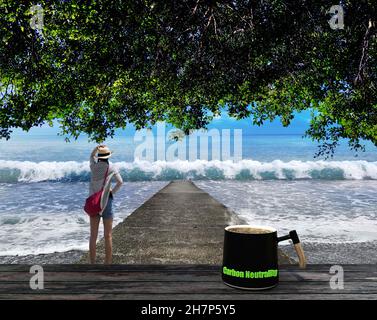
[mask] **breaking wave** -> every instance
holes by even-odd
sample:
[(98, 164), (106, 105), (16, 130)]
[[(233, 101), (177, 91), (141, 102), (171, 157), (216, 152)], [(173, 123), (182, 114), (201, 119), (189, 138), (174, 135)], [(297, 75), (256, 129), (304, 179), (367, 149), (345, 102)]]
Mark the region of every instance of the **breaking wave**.
[[(161, 161), (151, 162), (139, 160), (132, 162), (118, 162), (114, 163), (125, 181), (160, 181), (178, 179), (207, 180), (287, 180), (310, 179), (341, 180), (360, 180), (364, 179), (377, 180), (377, 162), (359, 161), (295, 161), (284, 162), (280, 160), (275, 160), (271, 162), (262, 162), (251, 160), (243, 160), (238, 162), (226, 161), (212, 161), (198, 160), (189, 162), (181, 160), (171, 162)], [(35, 182), (49, 181), (64, 182), (89, 181), (90, 177), (89, 163), (72, 161), (64, 162), (46, 162), (12, 161), (0, 160), (0, 183)]]

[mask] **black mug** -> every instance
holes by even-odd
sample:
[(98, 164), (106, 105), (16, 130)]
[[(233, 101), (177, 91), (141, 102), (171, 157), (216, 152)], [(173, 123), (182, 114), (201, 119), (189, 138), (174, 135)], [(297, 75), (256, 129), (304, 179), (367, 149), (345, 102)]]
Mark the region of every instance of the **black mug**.
[(278, 243), (281, 241), (291, 239), (293, 243), (299, 259), (299, 266), (304, 269), (306, 265), (306, 259), (297, 234), (295, 230), (289, 232), (289, 235), (278, 237), (276, 229), (270, 227), (246, 225), (233, 225), (225, 228), (223, 257), (222, 276), (223, 282), (232, 287), (251, 290), (260, 290), (272, 288), (278, 284), (279, 280), (278, 257)]

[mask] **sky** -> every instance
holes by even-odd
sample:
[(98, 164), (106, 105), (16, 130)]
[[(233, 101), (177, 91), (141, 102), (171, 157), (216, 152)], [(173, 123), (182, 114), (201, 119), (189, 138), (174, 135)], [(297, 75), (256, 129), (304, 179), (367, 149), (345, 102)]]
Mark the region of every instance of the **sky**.
[[(251, 135), (287, 135), (292, 134), (303, 135), (309, 126), (310, 116), (310, 111), (308, 110), (300, 113), (295, 113), (295, 117), (289, 127), (283, 127), (279, 120), (277, 119), (272, 122), (268, 121), (262, 126), (259, 127), (251, 124), (252, 122), (250, 118), (239, 120), (230, 117), (227, 113), (223, 112), (220, 117), (213, 120), (209, 126), (209, 129), (215, 128), (220, 129), (242, 129), (244, 134)], [(19, 129), (14, 130), (14, 135), (20, 136), (37, 135), (56, 135), (60, 130), (57, 123), (52, 128), (47, 125), (40, 127), (32, 128), (29, 132), (25, 132)], [(132, 125), (125, 130), (117, 130), (116, 135), (133, 135), (135, 131)]]
[(226, 129), (224, 128), (238, 129), (242, 129), (250, 134), (304, 134), (307, 129), (308, 129), (310, 120), (310, 112), (309, 110), (299, 113), (295, 113), (295, 117), (290, 126), (284, 128), (278, 118), (274, 122), (267, 121), (263, 126), (257, 127), (259, 126), (252, 125), (252, 121), (250, 118), (236, 121), (238, 120), (230, 117), (225, 113), (219, 118), (214, 120), (211, 124), (210, 128)]

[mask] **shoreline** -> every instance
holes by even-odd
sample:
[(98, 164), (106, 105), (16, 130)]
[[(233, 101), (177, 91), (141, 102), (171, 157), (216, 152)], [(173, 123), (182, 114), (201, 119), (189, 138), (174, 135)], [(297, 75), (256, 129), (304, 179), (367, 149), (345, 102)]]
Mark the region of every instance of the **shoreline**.
[(10, 255), (0, 256), (0, 264), (75, 264), (82, 256), (87, 251), (81, 250), (68, 250), (70, 251), (48, 253), (40, 254), (16, 255)]
[[(308, 260), (308, 264), (377, 264), (377, 239), (376, 241), (353, 243), (319, 243), (303, 242), (303, 247)], [(70, 251), (49, 253), (44, 254), (15, 255), (0, 256), (0, 264), (71, 264), (78, 264), (79, 261), (86, 252), (81, 250), (68, 250)], [(284, 252), (294, 259), (297, 258), (292, 245), (280, 245), (279, 248), (283, 249)]]

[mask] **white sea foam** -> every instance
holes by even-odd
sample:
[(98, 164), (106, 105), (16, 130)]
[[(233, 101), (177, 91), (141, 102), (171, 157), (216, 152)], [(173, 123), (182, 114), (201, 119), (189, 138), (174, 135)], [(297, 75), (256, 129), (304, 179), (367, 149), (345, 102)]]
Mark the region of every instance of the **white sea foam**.
[[(75, 249), (82, 250), (87, 250), (89, 235), (89, 219), (82, 208), (87, 194), (88, 184), (79, 182), (68, 185), (60, 183), (43, 183), (33, 186), (25, 184), (7, 185), (0, 185), (0, 196), (2, 200), (0, 204), (0, 256), (9, 255), (21, 255), (47, 253), (66, 251)], [(160, 189), (165, 186), (167, 182), (129, 182), (124, 185), (116, 196), (114, 203), (114, 226), (125, 219), (131, 212), (143, 203)], [(104, 235), (102, 226), (99, 230), (99, 239)]]
[(320, 243), (347, 243), (377, 241), (377, 202), (376, 198), (377, 188), (376, 181), (347, 180), (341, 181), (302, 180), (288, 181), (233, 181), (202, 181), (196, 182), (198, 186), (209, 193), (234, 211), (249, 224), (260, 225), (267, 225), (275, 227), (281, 235), (295, 228), (304, 242)]
[[(184, 179), (205, 179), (256, 180), (285, 180), (308, 179), (347, 180), (360, 180), (364, 179), (377, 180), (377, 162), (370, 162), (362, 160), (356, 161), (299, 161), (295, 160), (286, 162), (275, 160), (271, 162), (262, 162), (247, 159), (238, 162), (228, 161), (213, 161), (197, 160), (192, 162), (179, 160), (171, 162), (161, 161), (151, 162), (137, 160), (133, 162), (115, 162), (125, 180), (130, 181), (138, 181)], [(89, 163), (72, 161), (66, 162), (47, 162), (11, 161), (0, 160), (0, 182), (6, 183), (19, 182), (61, 181), (89, 181)]]

